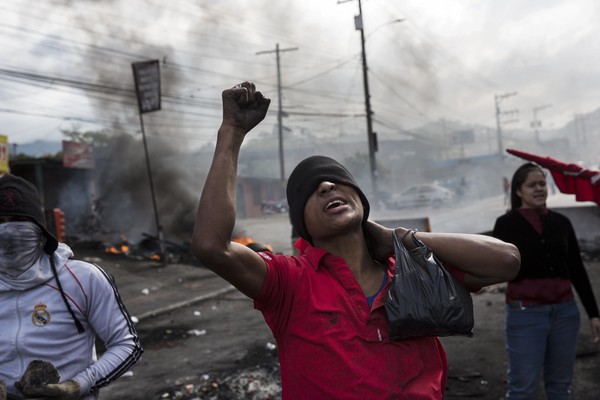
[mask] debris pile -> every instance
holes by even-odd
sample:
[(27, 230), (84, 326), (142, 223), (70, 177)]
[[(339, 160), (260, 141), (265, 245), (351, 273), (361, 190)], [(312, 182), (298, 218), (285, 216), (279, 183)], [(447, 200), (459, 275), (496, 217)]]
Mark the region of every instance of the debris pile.
[(165, 391), (157, 397), (161, 400), (277, 400), (281, 399), (281, 388), (279, 364), (274, 362), (272, 365), (260, 365), (242, 370), (233, 374), (215, 373), (211, 373), (203, 375), (199, 383), (192, 384), (188, 384)]
[(492, 293), (505, 293), (507, 285), (506, 282), (501, 282), (503, 283), (500, 283), (483, 287), (480, 291), (475, 294)]
[(460, 398), (458, 399), (483, 397), (488, 391), (487, 387), (488, 382), (479, 371), (464, 371), (460, 374), (449, 373), (448, 378), (448, 382), (445, 396), (449, 398)]
[(280, 366), (277, 355), (277, 345), (269, 342), (264, 345), (259, 345), (248, 348), (245, 356), (237, 362), (237, 368), (202, 374), (195, 382), (189, 382), (161, 390), (154, 399), (161, 400), (281, 400), (281, 389)]

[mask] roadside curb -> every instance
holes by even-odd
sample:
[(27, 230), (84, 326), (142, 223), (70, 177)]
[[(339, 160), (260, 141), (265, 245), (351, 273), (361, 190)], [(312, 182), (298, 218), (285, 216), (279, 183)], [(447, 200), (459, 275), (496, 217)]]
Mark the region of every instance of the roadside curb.
[(178, 302), (153, 310), (142, 313), (139, 315), (131, 316), (137, 318), (137, 323), (141, 322), (151, 317), (153, 317), (187, 306), (211, 299), (218, 296), (229, 292), (235, 290), (235, 286), (229, 285), (228, 286), (200, 296), (195, 297), (191, 299)]

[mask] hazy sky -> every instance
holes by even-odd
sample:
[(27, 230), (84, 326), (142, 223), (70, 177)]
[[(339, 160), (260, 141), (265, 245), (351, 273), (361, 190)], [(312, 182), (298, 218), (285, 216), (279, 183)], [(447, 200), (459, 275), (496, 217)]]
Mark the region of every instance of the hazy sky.
[[(277, 93), (276, 44), (281, 48), (280, 61), (286, 127), (299, 134), (306, 131), (323, 136), (365, 132), (363, 79), (362, 75), (360, 33), (354, 28), (354, 16), (358, 14), (358, 1), (314, 0), (106, 0), (36, 1), (16, 0), (0, 4), (0, 134), (8, 135), (10, 143), (26, 143), (38, 139), (62, 140), (60, 129), (109, 129), (117, 124), (123, 129), (139, 133), (140, 127), (133, 91), (131, 62), (161, 59), (163, 110), (143, 116), (147, 132), (183, 148), (194, 148), (213, 141), (220, 119), (220, 92), (240, 81), (251, 80), (272, 100), (271, 112), (260, 129), (269, 133), (276, 127)], [(519, 122), (510, 127), (529, 128), (535, 107), (544, 127), (561, 127), (577, 113), (590, 112), (600, 107), (600, 2), (590, 0), (362, 0), (371, 96), (376, 130), (383, 139), (398, 137), (401, 131), (442, 119), (495, 126), (494, 96), (518, 92), (501, 102), (502, 111), (519, 110)]]

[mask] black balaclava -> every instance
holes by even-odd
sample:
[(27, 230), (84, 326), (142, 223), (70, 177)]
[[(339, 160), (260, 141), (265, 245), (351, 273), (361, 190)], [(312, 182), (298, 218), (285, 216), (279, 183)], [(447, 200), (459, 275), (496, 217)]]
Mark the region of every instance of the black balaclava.
[(40, 197), (34, 185), (22, 178), (11, 174), (7, 174), (0, 178), (0, 216), (13, 216), (26, 217), (34, 221), (42, 230), (46, 239), (44, 250), (47, 254), (52, 254), (58, 246), (58, 240), (47, 229), (45, 225), (45, 220)]
[(298, 235), (312, 244), (312, 238), (308, 233), (304, 221), (304, 208), (309, 198), (321, 182), (326, 181), (338, 184), (343, 184), (352, 187), (358, 194), (361, 200), (364, 211), (363, 223), (365, 223), (369, 215), (370, 206), (367, 199), (348, 170), (334, 159), (324, 156), (317, 155), (306, 158), (297, 165), (290, 175), (287, 185), (287, 199), (289, 206), (290, 217), (293, 228)]
[(62, 298), (69, 312), (73, 319), (79, 334), (85, 332), (83, 325), (74, 312), (65, 294), (56, 269), (54, 257), (54, 253), (58, 247), (58, 242), (55, 236), (50, 233), (46, 228), (44, 214), (41, 199), (34, 185), (22, 178), (11, 174), (6, 174), (0, 178), (0, 216), (13, 216), (26, 217), (30, 219), (41, 228), (46, 239), (44, 250), (49, 256), (51, 268)]

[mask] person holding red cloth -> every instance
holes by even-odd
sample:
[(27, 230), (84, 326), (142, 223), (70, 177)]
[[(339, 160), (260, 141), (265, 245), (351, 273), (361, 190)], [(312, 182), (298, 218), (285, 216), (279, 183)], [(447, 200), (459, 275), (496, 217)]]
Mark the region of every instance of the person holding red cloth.
[[(277, 342), (282, 382), (282, 398), (296, 400), (443, 399), (447, 375), (447, 361), (440, 341), (433, 336), (391, 342), (388, 333), (389, 325), (384, 305), (387, 290), (395, 269), (392, 231), (369, 220), (369, 202), (345, 167), (329, 157), (315, 156), (307, 158), (296, 167), (288, 179), (287, 196), (293, 228), (300, 237), (301, 253), (295, 256), (253, 251), (230, 240), (235, 222), (237, 160), (245, 135), (265, 117), (270, 101), (248, 81), (222, 92), (223, 115), (213, 160), (200, 198), (192, 241), (193, 251), (200, 261), (254, 301), (255, 308), (261, 311)], [(418, 232), (418, 237), (442, 260), (457, 267), (463, 283), (472, 290), (511, 279), (517, 274), (520, 260), (516, 247), (491, 237), (479, 235), (430, 233)], [(396, 228), (401, 237), (405, 228)]]
[(514, 172), (511, 184), (511, 210), (496, 220), (493, 236), (518, 246), (522, 258), (520, 271), (516, 278), (509, 282), (506, 291), (506, 346), (508, 354), (508, 386), (506, 400), (525, 399), (534, 399), (542, 376), (548, 400), (569, 400), (580, 321), (580, 313), (571, 287), (575, 288), (590, 319), (593, 342), (600, 343), (600, 326), (599, 311), (586, 270), (582, 261), (576, 235), (569, 219), (561, 214), (550, 210), (545, 206), (548, 193), (546, 175), (536, 163), (525, 163)]

